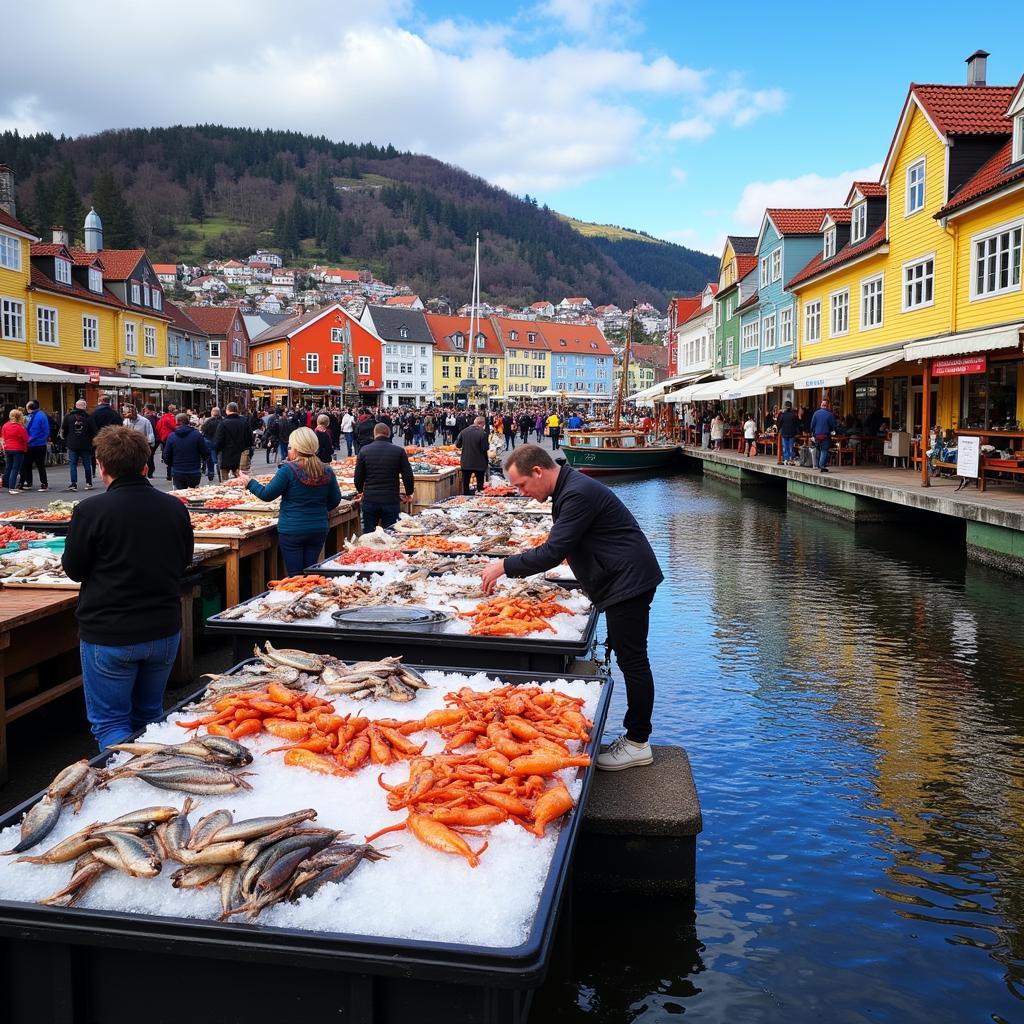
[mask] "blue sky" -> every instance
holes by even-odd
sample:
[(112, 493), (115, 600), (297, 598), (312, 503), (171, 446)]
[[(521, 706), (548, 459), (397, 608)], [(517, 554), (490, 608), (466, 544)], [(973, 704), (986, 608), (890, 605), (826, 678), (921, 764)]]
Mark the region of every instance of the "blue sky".
[(56, 6), (17, 4), (4, 23), (21, 42), (0, 63), (0, 126), (75, 134), (113, 127), (200, 122), (291, 128), (429, 153), (579, 218), (629, 226), (715, 253), (726, 233), (756, 233), (764, 206), (840, 203), (853, 176), (878, 172), (910, 81), (963, 83), (965, 57), (979, 47), (990, 51), (988, 82), (1014, 84), (1024, 72), (1024, 17), (1010, 15), (1012, 4), (975, 5), (976, 14), (946, 0), (878, 7), (792, 3), (709, 5), (637, 0), (544, 0), (502, 4), (428, 0), (252, 0), (244, 7), (217, 4), (196, 12), (171, 5), (147, 9), (144, 20), (130, 0), (107, 0), (98, 7), (57, 0)]

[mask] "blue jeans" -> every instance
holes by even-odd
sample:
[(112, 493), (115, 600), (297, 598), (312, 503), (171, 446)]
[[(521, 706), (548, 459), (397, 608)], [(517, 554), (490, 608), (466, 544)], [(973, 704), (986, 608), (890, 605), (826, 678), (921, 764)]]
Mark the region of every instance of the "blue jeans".
[(353, 433), (349, 431), (343, 434), (343, 435), (347, 449), (348, 456), (351, 457), (353, 453)]
[(279, 533), (278, 541), (279, 549), (285, 564), (286, 571), (289, 576), (301, 574), (304, 570), (317, 562), (326, 539), (327, 531), (323, 530), (313, 533), (295, 534)]
[(830, 449), (830, 438), (826, 438), (822, 439), (816, 439), (816, 443), (818, 447), (818, 469), (826, 468)]
[(794, 445), (795, 437), (782, 436), (782, 444), (783, 460), (786, 462), (792, 461), (794, 456)]
[(87, 713), (91, 729), (101, 751), (113, 744), (119, 743), (163, 715), (163, 697), (167, 681), (179, 647), (180, 632), (164, 638), (123, 646), (104, 646), (80, 640), (80, 652)]
[(19, 488), (20, 473), (26, 452), (20, 451), (7, 451), (5, 455), (5, 470), (3, 478), (3, 486), (9, 489), (15, 489)]
[(74, 450), (69, 449), (68, 453), (70, 476), (70, 483), (77, 486), (78, 481), (77, 464), (81, 460), (85, 475), (86, 484), (92, 485), (92, 455), (90, 451)]
[(376, 529), (379, 520), (382, 527), (387, 530), (397, 522), (400, 512), (400, 503), (388, 504), (363, 500), (361, 508), (363, 532), (368, 533)]
[(213, 449), (211, 444), (210, 453), (207, 462), (207, 467), (208, 479), (212, 481), (218, 478), (218, 461), (216, 452)]
[(278, 451), (279, 461), (284, 461), (287, 459), (288, 443), (286, 442), (278, 442)]

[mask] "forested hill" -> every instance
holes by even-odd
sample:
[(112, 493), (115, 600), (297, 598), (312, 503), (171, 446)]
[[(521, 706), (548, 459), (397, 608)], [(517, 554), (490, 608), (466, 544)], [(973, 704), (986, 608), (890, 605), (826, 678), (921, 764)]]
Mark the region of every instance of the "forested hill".
[(155, 262), (246, 256), (258, 247), (277, 247), (295, 265), (327, 264), (353, 268), (369, 267), (382, 279), (411, 286), (421, 297), (446, 296), (457, 306), (471, 297), (473, 240), (479, 231), (482, 245), (482, 298), (517, 306), (543, 298), (556, 302), (566, 295), (586, 295), (596, 304), (613, 302), (624, 308), (636, 297), (664, 308), (668, 294), (695, 292), (710, 275), (710, 257), (668, 243), (614, 242), (583, 235), (535, 200), (513, 196), (460, 169), (429, 157), (366, 144), (348, 144), (292, 132), (202, 126), (111, 131), (77, 138), (0, 133), (0, 160), (14, 168), (18, 180), (18, 215), (48, 241), (51, 226), (60, 222), (80, 239), (84, 212), (93, 204), (103, 219), (107, 247), (145, 246)]

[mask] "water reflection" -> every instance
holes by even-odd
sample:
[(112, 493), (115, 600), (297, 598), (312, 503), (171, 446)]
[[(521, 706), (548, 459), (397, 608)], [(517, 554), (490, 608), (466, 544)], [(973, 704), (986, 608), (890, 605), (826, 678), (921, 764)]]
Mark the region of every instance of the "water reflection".
[[(1024, 630), (1024, 595), (1018, 581), (964, 562), (939, 525), (852, 527), (785, 504), (770, 492), (751, 497), (722, 482), (681, 476), (614, 484), (652, 536), (667, 576), (654, 605), (651, 646), (659, 690), (653, 742), (681, 742), (690, 752), (704, 809), (705, 831), (699, 842), (696, 918), (658, 905), (627, 908), (619, 918), (610, 905), (575, 910), (574, 956), (547, 985), (543, 1001), (561, 1020), (669, 1021), (684, 1010), (691, 1019), (714, 1021), (1022, 1020), (1023, 1005), (1024, 837), (1024, 687), (1018, 640)], [(616, 728), (622, 712), (620, 691), (608, 722)]]

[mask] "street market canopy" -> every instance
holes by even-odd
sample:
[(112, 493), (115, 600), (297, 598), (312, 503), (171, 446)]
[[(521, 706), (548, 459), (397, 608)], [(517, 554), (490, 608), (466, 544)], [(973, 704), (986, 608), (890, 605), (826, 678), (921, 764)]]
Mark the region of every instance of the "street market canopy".
[(994, 328), (943, 335), (929, 339), (906, 344), (903, 349), (903, 356), (908, 361), (970, 354), (1019, 347), (1021, 340), (1021, 333), (1024, 323), (1013, 323)]
[(686, 403), (696, 401), (711, 401), (720, 399), (722, 391), (735, 384), (736, 380), (719, 378), (715, 380), (691, 384), (667, 396), (666, 401), (673, 403)]
[(771, 389), (779, 386), (780, 374), (778, 365), (759, 367), (746, 376), (734, 381), (719, 382), (724, 385), (719, 397), (723, 400), (728, 401), (764, 395)]
[(101, 388), (109, 390), (128, 390), (132, 389), (164, 391), (168, 390), (191, 391), (207, 389), (205, 385), (195, 385), (179, 381), (155, 379), (147, 377), (100, 376), (97, 383)]
[(707, 375), (704, 373), (690, 373), (665, 380), (627, 397), (626, 400), (638, 403), (646, 403), (662, 397), (682, 386), (693, 382)]
[(87, 374), (69, 372), (45, 365), (4, 356), (0, 356), (0, 377), (7, 378), (12, 377), (19, 381), (45, 383), (85, 383), (89, 380)]
[(216, 371), (203, 368), (183, 366), (185, 367), (140, 367), (138, 372), (143, 376), (151, 378), (170, 378), (176, 380), (183, 378), (221, 382), (249, 387), (312, 390), (332, 390), (324, 386), (314, 385), (285, 378), (279, 378), (261, 375), (228, 371)]
[(869, 355), (861, 355), (809, 364), (795, 365), (785, 368), (772, 386), (777, 387), (791, 387), (798, 390), (841, 387), (852, 381), (875, 373), (904, 358), (904, 348)]

